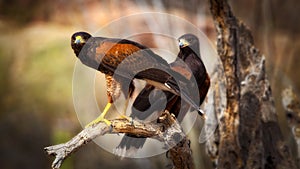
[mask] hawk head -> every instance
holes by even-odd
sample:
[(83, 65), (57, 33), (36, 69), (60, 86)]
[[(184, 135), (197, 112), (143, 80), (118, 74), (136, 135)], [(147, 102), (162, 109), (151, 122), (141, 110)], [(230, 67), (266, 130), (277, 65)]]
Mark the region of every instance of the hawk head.
[(196, 35), (190, 34), (185, 34), (178, 38), (178, 43), (180, 50), (189, 50), (191, 49), (195, 54), (196, 52), (197, 56), (201, 56), (200, 55), (199, 40)]
[(191, 47), (195, 45), (199, 45), (199, 41), (197, 37), (195, 35), (191, 34), (186, 34), (184, 35), (179, 38), (178, 39), (179, 43), (179, 47), (182, 48), (188, 47), (189, 46)]
[(89, 33), (83, 32), (77, 32), (73, 34), (71, 38), (71, 45), (73, 50), (77, 57), (78, 57), (81, 50), (85, 44), (88, 40), (88, 39), (92, 37)]

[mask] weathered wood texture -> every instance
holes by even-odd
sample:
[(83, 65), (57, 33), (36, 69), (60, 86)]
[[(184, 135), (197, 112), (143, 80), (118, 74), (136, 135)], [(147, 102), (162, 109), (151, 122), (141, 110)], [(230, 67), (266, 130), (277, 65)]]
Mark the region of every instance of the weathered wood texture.
[(158, 140), (165, 143), (165, 147), (169, 149), (170, 153), (169, 157), (173, 163), (173, 168), (178, 169), (193, 169), (194, 167), (192, 155), (191, 150), (189, 144), (189, 140), (187, 139), (175, 117), (168, 112), (164, 112), (159, 118), (160, 123), (148, 123), (146, 124), (136, 121), (131, 122), (126, 119), (121, 119), (109, 120), (113, 124), (110, 126), (105, 125), (107, 124), (101, 122), (86, 128), (79, 133), (69, 141), (65, 143), (44, 148), (47, 154), (56, 156), (52, 164), (52, 168), (56, 169), (60, 167), (65, 159), (77, 150), (95, 138), (107, 134), (113, 134), (124, 133), (133, 135), (139, 137), (150, 137)]
[(217, 168), (224, 168), (228, 169), (241, 168), (296, 168), (289, 149), (284, 142), (277, 120), (277, 116), (274, 105), (269, 82), (266, 75), (265, 66), (265, 58), (254, 45), (252, 36), (250, 30), (238, 19), (233, 14), (226, 0), (210, 0), (210, 8), (214, 21), (217, 33), (217, 50), (223, 64), (226, 82), (227, 105), (223, 114), (216, 114), (220, 121), (217, 136), (220, 138), (212, 138), (219, 144), (216, 152), (213, 157)]
[(282, 102), (284, 109), (286, 113), (286, 117), (288, 122), (288, 125), (290, 129), (294, 139), (297, 145), (297, 158), (296, 156), (297, 167), (300, 168), (300, 101), (298, 96), (296, 95), (294, 90), (291, 87), (286, 89), (282, 92)]
[(180, 142), (176, 144), (176, 146), (169, 150), (168, 153), (168, 157), (172, 160), (173, 164), (173, 169), (194, 169), (195, 166), (194, 165), (192, 155), (192, 151), (190, 148), (190, 140), (186, 137), (182, 137)]

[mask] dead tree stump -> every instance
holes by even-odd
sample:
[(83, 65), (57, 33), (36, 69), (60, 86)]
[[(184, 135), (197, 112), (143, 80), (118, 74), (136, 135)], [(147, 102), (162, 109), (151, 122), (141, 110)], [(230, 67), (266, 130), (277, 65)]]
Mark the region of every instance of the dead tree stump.
[(253, 38), (249, 29), (238, 19), (233, 14), (226, 0), (210, 0), (210, 10), (213, 17), (217, 33), (217, 50), (223, 65), (226, 81), (227, 106), (225, 112), (217, 115), (220, 121), (219, 127), (217, 131), (219, 137), (217, 142), (219, 143), (217, 153), (214, 158), (218, 168), (222, 169), (247, 168), (251, 169), (260, 168), (287, 168), (291, 169), (296, 168), (289, 149), (284, 142), (282, 134), (279, 127), (276, 112), (269, 82), (266, 75), (265, 66), (265, 58), (254, 45)]

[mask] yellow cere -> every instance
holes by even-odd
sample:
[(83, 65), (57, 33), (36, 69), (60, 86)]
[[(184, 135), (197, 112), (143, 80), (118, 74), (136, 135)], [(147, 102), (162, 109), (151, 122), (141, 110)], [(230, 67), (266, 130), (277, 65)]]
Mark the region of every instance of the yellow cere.
[(81, 37), (83, 36), (76, 36), (75, 40), (75, 44), (76, 43), (80, 42), (81, 43), (85, 42), (83, 38)]
[(184, 39), (179, 39), (179, 44), (183, 47), (190, 45), (189, 44), (189, 42)]

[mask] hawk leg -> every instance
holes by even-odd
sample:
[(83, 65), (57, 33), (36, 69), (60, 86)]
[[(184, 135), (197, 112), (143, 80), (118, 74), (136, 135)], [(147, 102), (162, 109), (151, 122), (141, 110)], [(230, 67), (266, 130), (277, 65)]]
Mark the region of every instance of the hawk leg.
[(104, 122), (105, 123), (109, 126), (111, 125), (111, 122), (109, 120), (105, 119), (105, 116), (110, 108), (112, 104), (113, 103), (107, 103), (107, 106), (106, 104), (104, 111), (99, 115), (101, 116), (99, 116), (94, 120), (86, 125), (86, 127), (88, 127), (92, 125), (96, 124), (100, 122)]

